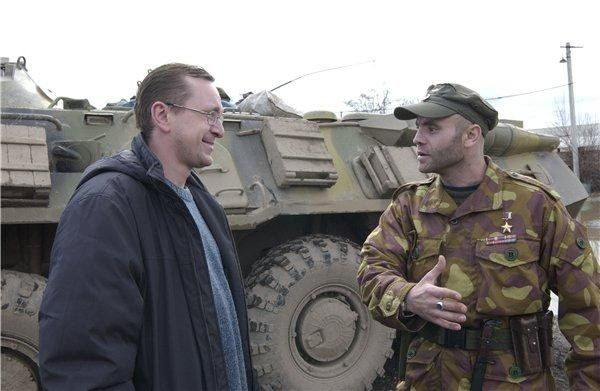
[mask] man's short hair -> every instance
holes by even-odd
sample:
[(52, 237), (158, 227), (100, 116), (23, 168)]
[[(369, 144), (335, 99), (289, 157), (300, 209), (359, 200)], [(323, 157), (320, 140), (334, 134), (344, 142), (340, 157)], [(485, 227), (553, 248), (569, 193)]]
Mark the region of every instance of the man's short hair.
[(203, 68), (191, 65), (176, 63), (169, 63), (161, 66), (149, 72), (142, 82), (139, 84), (135, 106), (136, 124), (145, 139), (148, 140), (154, 126), (151, 115), (151, 107), (157, 101), (174, 103), (175, 104), (184, 104), (189, 94), (188, 87), (184, 77), (201, 78), (213, 82), (215, 78)]
[(473, 124), (474, 123), (459, 114), (457, 114), (458, 117), (455, 124), (455, 129), (457, 132), (461, 132)]

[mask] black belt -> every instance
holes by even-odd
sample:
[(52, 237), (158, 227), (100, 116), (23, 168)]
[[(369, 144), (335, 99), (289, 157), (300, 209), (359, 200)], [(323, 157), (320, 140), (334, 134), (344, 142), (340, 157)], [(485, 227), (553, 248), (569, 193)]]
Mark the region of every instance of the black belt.
[[(456, 348), (460, 349), (478, 351), (481, 345), (482, 328), (463, 328), (457, 331), (445, 329), (431, 323), (427, 323), (425, 327), (419, 332), (419, 335), (429, 341), (446, 348)], [(488, 350), (513, 350), (510, 329), (506, 328), (497, 328), (494, 333)]]

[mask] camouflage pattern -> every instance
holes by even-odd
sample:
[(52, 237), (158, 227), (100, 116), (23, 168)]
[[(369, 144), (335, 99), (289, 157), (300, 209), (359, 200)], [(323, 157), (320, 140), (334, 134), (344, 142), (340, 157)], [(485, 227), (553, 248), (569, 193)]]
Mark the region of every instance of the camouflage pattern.
[[(556, 193), (542, 186), (539, 182), (512, 172), (503, 171), (486, 157), (488, 167), (483, 181), (475, 192), (458, 207), (444, 189), (437, 175), (426, 182), (405, 185), (396, 192), (392, 202), (382, 215), (378, 226), (368, 237), (363, 247), (358, 279), (362, 297), (375, 319), (389, 326), (410, 331), (419, 331), (426, 322), (417, 316), (403, 317), (399, 308), (407, 292), (436, 264), (439, 253), (445, 256), (448, 264), (438, 280), (439, 285), (458, 291), (468, 309), (465, 327), (480, 327), (482, 319), (493, 317), (506, 321), (509, 316), (534, 313), (547, 310), (550, 300), (550, 289), (559, 296), (559, 326), (573, 348), (565, 363), (572, 389), (600, 389), (600, 268), (592, 252), (583, 226), (571, 218)], [(412, 341), (408, 351), (406, 379), (398, 385), (398, 389), (439, 389), (441, 383), (446, 389), (467, 390), (470, 386), (470, 378), (477, 351), (447, 349), (419, 337)], [(525, 377), (515, 362), (512, 351), (494, 350), (485, 374), (484, 389), (554, 389), (550, 370)], [(502, 227), (507, 221), (511, 231)]]

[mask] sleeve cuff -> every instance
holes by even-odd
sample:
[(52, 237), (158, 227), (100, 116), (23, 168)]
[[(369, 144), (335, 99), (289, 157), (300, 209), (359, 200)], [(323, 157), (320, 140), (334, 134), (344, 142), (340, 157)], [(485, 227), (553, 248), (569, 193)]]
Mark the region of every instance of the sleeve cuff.
[[(408, 291), (414, 287), (415, 283), (409, 283), (405, 281), (397, 281), (389, 286), (382, 298), (378, 306), (381, 314), (388, 322), (394, 323), (395, 327), (405, 331), (416, 332), (423, 328), (426, 323), (426, 321), (416, 315), (406, 316), (402, 313), (401, 303), (404, 301)], [(393, 288), (399, 284), (403, 284), (399, 289), (395, 290)]]

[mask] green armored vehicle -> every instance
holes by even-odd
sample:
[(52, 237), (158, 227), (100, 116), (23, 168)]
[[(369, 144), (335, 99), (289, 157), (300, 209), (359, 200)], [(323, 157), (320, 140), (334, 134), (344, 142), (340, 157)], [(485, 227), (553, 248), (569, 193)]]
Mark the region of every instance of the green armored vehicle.
[[(417, 169), (412, 125), (389, 116), (355, 113), (339, 119), (331, 112), (307, 112), (303, 118), (266, 116), (230, 111), (225, 114), (225, 137), (215, 145), (214, 164), (198, 171), (208, 189), (224, 207), (236, 241), (246, 283), (253, 362), (263, 389), (370, 389), (377, 375), (382, 375), (385, 362), (392, 356), (395, 331), (374, 322), (360, 300), (355, 279), (361, 242), (376, 225), (395, 188), (407, 182), (426, 179)], [(24, 57), (14, 62), (2, 58), (1, 163), (2, 280), (2, 389), (39, 389), (37, 370), (38, 334), (37, 315), (48, 271), (50, 250), (59, 217), (86, 167), (99, 158), (126, 149), (137, 130), (131, 109), (111, 105), (97, 111), (85, 100), (49, 97), (28, 75)], [(577, 212), (588, 193), (555, 152), (558, 139), (541, 138), (507, 125), (488, 133), (486, 150), (499, 165), (529, 175), (555, 188), (573, 213)]]

